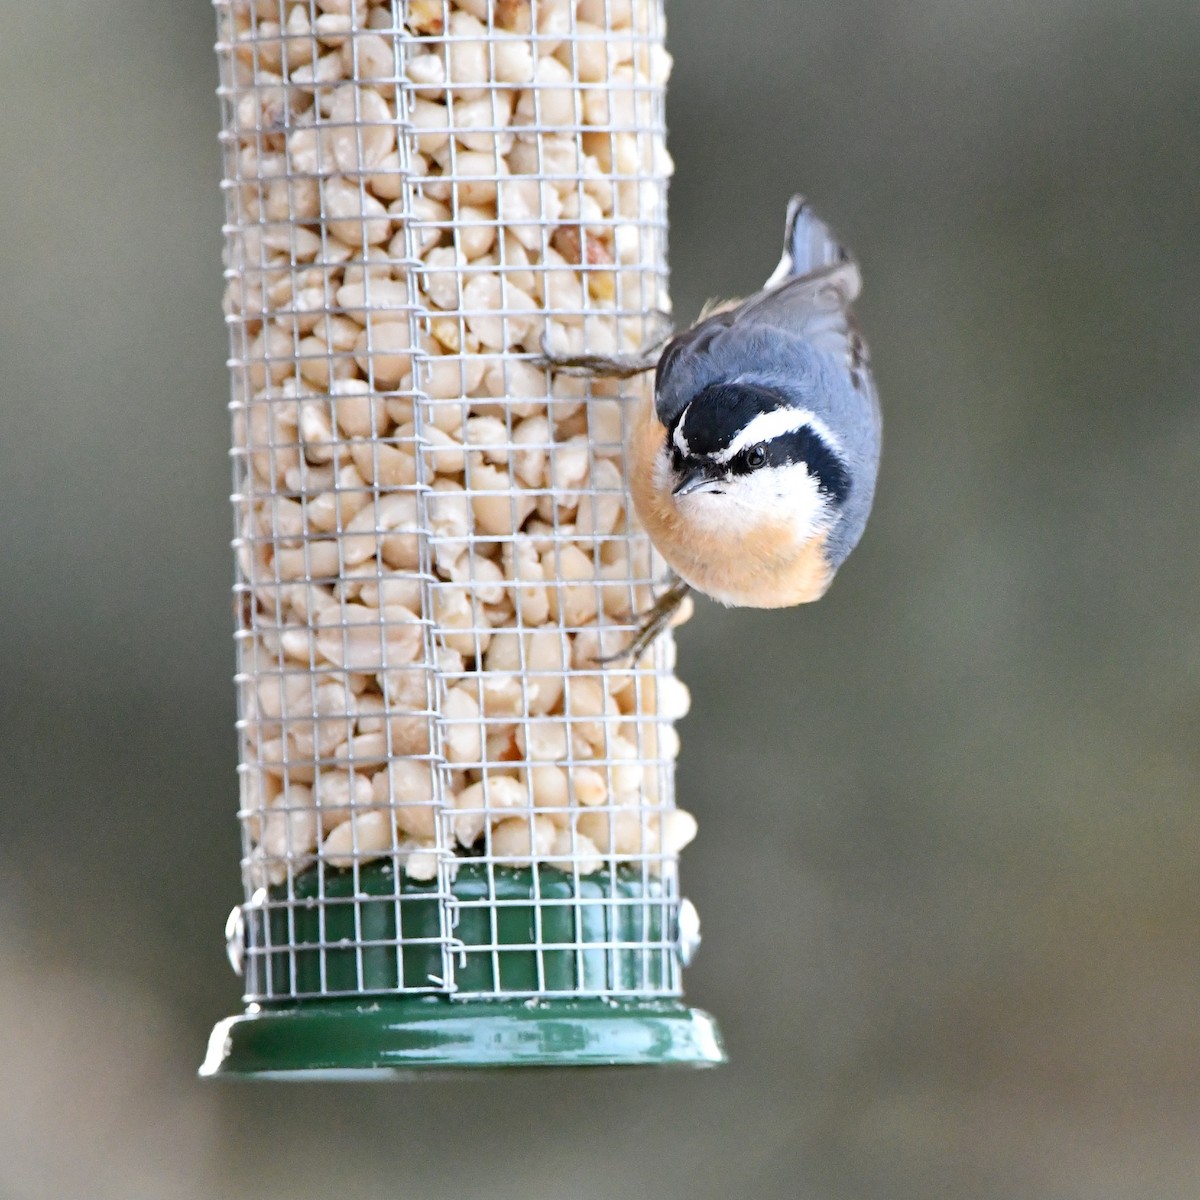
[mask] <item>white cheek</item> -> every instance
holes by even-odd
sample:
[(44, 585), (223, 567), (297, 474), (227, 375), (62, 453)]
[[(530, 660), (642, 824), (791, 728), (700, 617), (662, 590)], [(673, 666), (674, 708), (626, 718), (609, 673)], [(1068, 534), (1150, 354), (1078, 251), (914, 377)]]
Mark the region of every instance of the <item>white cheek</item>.
[(791, 523), (798, 539), (805, 542), (828, 521), (828, 508), (816, 482), (802, 465), (796, 465), (759, 471), (727, 481), (722, 494), (700, 492), (683, 498), (680, 507), (692, 519), (703, 526), (735, 531), (752, 530), (767, 521)]
[(806, 538), (827, 520), (827, 503), (816, 481), (802, 464), (756, 472), (745, 478), (751, 492), (748, 502), (762, 511), (769, 511), (776, 519), (792, 521), (798, 535)]

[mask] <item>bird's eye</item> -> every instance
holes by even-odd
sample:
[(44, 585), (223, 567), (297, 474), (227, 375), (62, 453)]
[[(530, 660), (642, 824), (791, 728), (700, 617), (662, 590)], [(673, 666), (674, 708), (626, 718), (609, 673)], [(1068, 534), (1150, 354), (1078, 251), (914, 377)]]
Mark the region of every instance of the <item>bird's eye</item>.
[(766, 449), (761, 445), (753, 447), (747, 451), (746, 458), (747, 465), (752, 469), (757, 469), (765, 464), (767, 458)]

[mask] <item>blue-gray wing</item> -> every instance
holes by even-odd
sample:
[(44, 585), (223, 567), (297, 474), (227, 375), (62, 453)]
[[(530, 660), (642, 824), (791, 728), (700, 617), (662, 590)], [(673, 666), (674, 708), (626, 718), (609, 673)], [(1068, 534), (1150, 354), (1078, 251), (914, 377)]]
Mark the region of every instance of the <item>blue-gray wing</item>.
[(858, 266), (848, 260), (806, 276), (788, 278), (783, 283), (755, 294), (735, 307), (709, 316), (670, 340), (659, 361), (655, 380), (657, 413), (661, 421), (669, 428), (696, 393), (724, 376), (718, 373), (718, 362), (727, 367), (734, 344), (744, 345), (749, 357), (742, 367), (748, 372), (774, 367), (771, 341), (797, 341), (846, 368), (857, 387), (869, 387), (866, 347), (849, 307), (859, 288)]
[(764, 360), (778, 357), (767, 349), (773, 330), (797, 340), (848, 371), (857, 390), (871, 389), (866, 348), (850, 308), (862, 288), (858, 264), (799, 194), (789, 202), (782, 260), (762, 290), (744, 301), (708, 316), (672, 339), (660, 359), (656, 374), (656, 405), (659, 418), (670, 428), (690, 399), (705, 386), (718, 380), (716, 359), (726, 367), (743, 347), (752, 360), (743, 364), (746, 371), (775, 366)]

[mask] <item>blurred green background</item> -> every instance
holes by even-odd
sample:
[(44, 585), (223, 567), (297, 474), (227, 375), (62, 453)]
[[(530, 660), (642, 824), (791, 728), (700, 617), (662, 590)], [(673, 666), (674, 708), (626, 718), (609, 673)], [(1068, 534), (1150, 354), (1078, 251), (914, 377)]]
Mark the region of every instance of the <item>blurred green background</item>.
[(886, 462), (869, 535), (823, 604), (773, 615), (702, 607), (679, 641), (694, 711), (684, 724), (679, 795), (701, 820), (683, 879), (704, 920), (705, 946), (688, 976), (689, 998), (720, 1017), (733, 1063), (719, 1072), (522, 1076), (409, 1087), (202, 1085), (193, 1077), (210, 1025), (239, 1004), (220, 934), (238, 885), (227, 413), (212, 9), (203, 1), (61, 0), (5, 5), (0, 22), (3, 484), (0, 702), (7, 783), (0, 857), (0, 1195), (7, 1200), (476, 1196), (505, 1200), (728, 1197), (912, 1200), (1190, 1200), (1200, 1195), (1200, 924), (1196, 717), (1200, 686), (1197, 339), (1200, 310), (1200, 11), (1193, 0), (672, 2), (672, 258), (678, 314), (688, 320), (707, 296), (749, 291), (774, 265), (785, 198), (802, 188), (861, 256), (867, 283), (861, 307), (886, 408)]

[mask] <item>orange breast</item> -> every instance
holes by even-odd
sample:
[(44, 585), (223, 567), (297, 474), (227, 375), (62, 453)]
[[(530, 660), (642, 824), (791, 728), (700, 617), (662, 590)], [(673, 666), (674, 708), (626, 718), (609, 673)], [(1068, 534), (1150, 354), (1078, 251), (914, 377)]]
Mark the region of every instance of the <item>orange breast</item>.
[(825, 553), (824, 534), (797, 545), (793, 529), (783, 522), (765, 522), (754, 529), (699, 529), (685, 521), (669, 491), (655, 486), (655, 466), (666, 437), (649, 400), (640, 412), (631, 445), (631, 490), (637, 514), (661, 554), (680, 576), (698, 590), (728, 605), (764, 608), (785, 607), (820, 599), (833, 579)]

